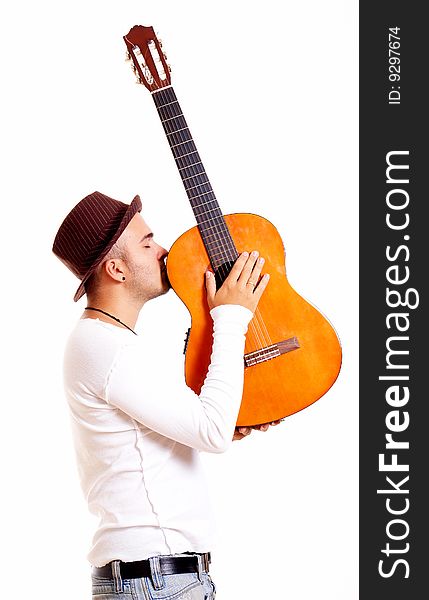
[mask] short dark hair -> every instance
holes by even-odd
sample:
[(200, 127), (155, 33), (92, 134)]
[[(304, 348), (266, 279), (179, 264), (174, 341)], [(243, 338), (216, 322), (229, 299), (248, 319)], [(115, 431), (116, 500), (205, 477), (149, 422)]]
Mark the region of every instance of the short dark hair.
[(86, 294), (89, 295), (94, 293), (98, 285), (99, 280), (101, 271), (104, 264), (107, 260), (114, 258), (119, 258), (123, 260), (127, 260), (127, 255), (123, 239), (119, 238), (115, 244), (112, 247), (102, 262), (95, 270), (85, 283), (84, 285)]

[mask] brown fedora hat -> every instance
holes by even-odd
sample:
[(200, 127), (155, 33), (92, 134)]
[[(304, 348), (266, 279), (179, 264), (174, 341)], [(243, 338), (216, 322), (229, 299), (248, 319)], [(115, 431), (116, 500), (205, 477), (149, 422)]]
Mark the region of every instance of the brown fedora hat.
[(96, 191), (82, 199), (68, 214), (61, 225), (56, 235), (52, 249), (55, 254), (81, 281), (74, 297), (76, 303), (85, 293), (85, 283), (113, 246), (136, 213), (141, 211), (142, 206), (140, 198), (137, 194), (129, 205)]

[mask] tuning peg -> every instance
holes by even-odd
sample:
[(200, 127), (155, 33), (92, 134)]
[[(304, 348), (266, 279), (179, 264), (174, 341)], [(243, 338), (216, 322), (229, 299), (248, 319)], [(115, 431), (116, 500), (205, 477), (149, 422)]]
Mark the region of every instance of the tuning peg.
[(158, 42), (160, 47), (161, 47), (162, 49), (163, 43), (162, 39), (158, 38)]
[(134, 73), (136, 73), (137, 69), (135, 64), (133, 63), (131, 67)]
[(126, 61), (130, 61), (131, 59), (131, 55), (129, 51), (126, 51), (126, 55), (125, 59)]
[(167, 60), (167, 55), (164, 51), (163, 53), (164, 59)]
[(171, 66), (172, 65), (167, 64), (168, 70), (170, 73), (172, 71)]

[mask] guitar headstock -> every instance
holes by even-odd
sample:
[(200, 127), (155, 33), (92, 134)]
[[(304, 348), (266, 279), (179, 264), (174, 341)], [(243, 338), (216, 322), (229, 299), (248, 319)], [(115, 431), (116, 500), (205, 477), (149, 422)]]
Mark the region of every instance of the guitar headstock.
[(161, 43), (157, 38), (152, 27), (147, 27), (138, 25), (131, 28), (128, 34), (123, 38), (127, 47), (128, 57), (133, 61), (133, 69), (137, 77), (138, 83), (142, 83), (151, 92), (158, 90), (170, 85), (171, 81), (170, 76), (170, 68), (166, 61), (166, 55), (162, 52)]

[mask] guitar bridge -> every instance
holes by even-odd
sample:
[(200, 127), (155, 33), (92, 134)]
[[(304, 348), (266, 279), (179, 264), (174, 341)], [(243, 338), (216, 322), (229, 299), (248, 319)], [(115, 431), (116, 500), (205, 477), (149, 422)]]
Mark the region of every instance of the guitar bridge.
[(253, 366), (259, 363), (267, 361), (277, 357), (283, 354), (294, 350), (300, 347), (297, 337), (293, 337), (246, 354), (244, 356), (245, 367)]

